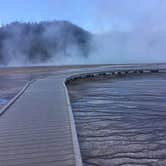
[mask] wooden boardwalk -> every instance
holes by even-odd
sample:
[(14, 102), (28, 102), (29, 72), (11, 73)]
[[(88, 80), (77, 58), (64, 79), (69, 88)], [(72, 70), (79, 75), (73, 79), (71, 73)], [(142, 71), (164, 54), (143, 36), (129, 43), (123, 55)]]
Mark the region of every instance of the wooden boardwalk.
[[(38, 80), (32, 83), (21, 93), (17, 97), (10, 105), (1, 111), (3, 112), (0, 117), (0, 166), (82, 166), (82, 162), (77, 138), (74, 121), (66, 88), (64, 83), (66, 79), (70, 76), (72, 78), (77, 75), (77, 78), (81, 74), (93, 73), (107, 72), (124, 71), (121, 67), (112, 68), (108, 67), (101, 67), (94, 69), (83, 69), (74, 71), (74, 70), (67, 72), (59, 72), (58, 76), (49, 77), (44, 79)], [(127, 71), (136, 69), (130, 66), (125, 68), (126, 72)], [(139, 68), (139, 66), (135, 68)]]
[[(71, 117), (69, 114), (69, 108), (68, 101), (66, 97), (66, 90), (63, 83), (63, 77), (56, 77), (54, 78), (49, 78), (41, 80), (38, 80), (31, 84), (29, 86), (24, 92), (6, 111), (0, 118), (0, 166), (66, 166), (72, 166), (76, 165), (75, 153), (73, 148), (77, 142), (73, 142), (73, 137), (71, 121)], [(78, 165), (81, 160), (79, 161), (77, 160)]]

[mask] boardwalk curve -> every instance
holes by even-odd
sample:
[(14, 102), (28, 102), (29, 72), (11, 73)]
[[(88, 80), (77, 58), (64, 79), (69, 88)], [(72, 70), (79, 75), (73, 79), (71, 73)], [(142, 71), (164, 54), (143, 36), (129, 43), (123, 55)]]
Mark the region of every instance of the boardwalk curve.
[(130, 66), (103, 67), (99, 67), (91, 69), (69, 70), (71, 71), (61, 72), (57, 73), (57, 76), (51, 76), (47, 78), (38, 80), (26, 85), (22, 91), (3, 109), (0, 118), (0, 166), (49, 166), (82, 166), (81, 156), (77, 136), (75, 125), (67, 89), (65, 84), (72, 80), (80, 78), (91, 77), (102, 75), (120, 74), (150, 72), (159, 72), (165, 71), (165, 66), (138, 65)]

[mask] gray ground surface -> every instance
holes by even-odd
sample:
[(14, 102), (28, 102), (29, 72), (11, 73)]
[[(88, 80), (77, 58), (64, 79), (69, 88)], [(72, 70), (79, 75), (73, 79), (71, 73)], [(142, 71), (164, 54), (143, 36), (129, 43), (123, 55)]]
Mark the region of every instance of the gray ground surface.
[(0, 109), (8, 103), (23, 87), (27, 82), (32, 80), (37, 79), (44, 78), (50, 76), (56, 76), (57, 74), (57, 72), (61, 72), (65, 70), (67, 71), (68, 70), (82, 68), (89, 67), (89, 68), (94, 67), (96, 66), (60, 66), (58, 67), (54, 66), (46, 67), (48, 66), (42, 67), (38, 66), (40, 67), (18, 67), (4, 68), (0, 68)]
[(27, 82), (32, 80), (41, 78), (56, 74), (57, 69), (51, 69), (43, 68), (42, 70), (39, 68), (15, 68), (11, 69), (5, 68), (4, 69), (0, 69), (0, 108), (1, 108), (9, 102), (23, 87)]
[(49, 74), (12, 74), (8, 75), (4, 75), (0, 76), (0, 108), (1, 108), (9, 102), (21, 89), (27, 82), (37, 78), (40, 78), (45, 77)]
[(165, 89), (166, 81), (166, 73), (158, 74), (127, 77), (112, 79), (102, 79), (94, 81), (78, 81), (69, 86), (69, 88), (73, 110), (76, 122), (77, 130), (83, 158), (84, 166), (166, 166), (166, 87)]

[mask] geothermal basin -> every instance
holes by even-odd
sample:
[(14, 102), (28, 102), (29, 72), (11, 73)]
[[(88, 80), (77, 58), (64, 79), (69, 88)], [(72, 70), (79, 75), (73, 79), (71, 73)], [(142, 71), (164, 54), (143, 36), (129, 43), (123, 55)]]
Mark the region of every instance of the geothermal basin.
[(159, 165), (164, 166), (166, 163), (166, 128), (165, 130), (166, 122), (166, 73), (159, 73), (157, 74), (149, 74), (121, 76), (114, 78), (100, 78), (97, 80), (88, 80), (76, 81), (69, 86), (69, 93), (71, 97), (71, 102), (77, 129), (77, 132), (80, 144), (83, 160), (85, 166), (91, 166), (95, 165), (99, 166), (133, 166), (137, 165), (146, 166), (155, 166)]
[[(0, 103), (2, 108), (18, 93), (27, 82), (31, 81), (30, 86), (6, 108), (0, 118), (0, 155), (0, 165), (4, 166), (27, 165), (46, 165), (50, 166), (54, 165), (99, 166), (134, 166), (138, 165), (147, 166), (162, 166), (166, 165), (166, 141), (165, 143), (166, 133), (165, 129), (166, 123), (166, 96), (166, 91), (165, 86), (166, 80), (166, 64), (153, 64), (149, 65), (118, 65), (96, 66), (57, 67), (1, 69), (0, 81), (1, 89), (0, 93), (1, 97)], [(63, 80), (66, 82), (70, 98), (70, 102), (64, 98), (68, 98), (61, 87)]]

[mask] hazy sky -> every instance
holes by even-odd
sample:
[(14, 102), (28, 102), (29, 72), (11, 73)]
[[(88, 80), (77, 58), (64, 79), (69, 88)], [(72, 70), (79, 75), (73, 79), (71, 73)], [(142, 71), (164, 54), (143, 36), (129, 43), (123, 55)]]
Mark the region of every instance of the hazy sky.
[[(150, 26), (154, 26), (158, 29), (164, 29), (166, 24), (165, 25), (166, 7), (166, 0), (0, 0), (0, 24), (4, 24), (9, 23), (13, 21), (30, 21), (53, 20), (68, 20), (72, 22), (93, 32), (106, 31), (110, 29), (126, 30), (130, 30), (137, 27), (142, 28), (146, 28)], [(157, 23), (159, 25), (156, 27)]]

